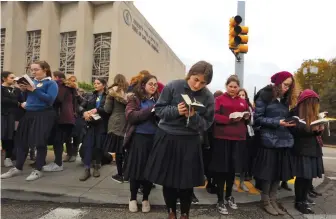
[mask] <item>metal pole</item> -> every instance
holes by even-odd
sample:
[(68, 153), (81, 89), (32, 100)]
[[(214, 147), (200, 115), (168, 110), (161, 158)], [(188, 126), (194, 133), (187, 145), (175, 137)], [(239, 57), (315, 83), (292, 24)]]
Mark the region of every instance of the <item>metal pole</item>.
[[(244, 54), (239, 54), (240, 58), (240, 59), (239, 63), (235, 58), (235, 73), (240, 81), (240, 87), (244, 87)], [(244, 26), (245, 24), (245, 1), (238, 1), (237, 10), (237, 15), (241, 16), (242, 18), (242, 20), (241, 25)]]

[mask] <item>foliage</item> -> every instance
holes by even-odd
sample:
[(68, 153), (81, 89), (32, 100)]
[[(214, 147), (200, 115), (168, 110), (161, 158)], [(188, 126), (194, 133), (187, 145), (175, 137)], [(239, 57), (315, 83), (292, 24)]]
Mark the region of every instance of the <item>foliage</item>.
[(93, 84), (91, 84), (84, 82), (78, 82), (78, 85), (80, 89), (81, 87), (84, 91), (88, 92), (92, 92), (94, 89), (94, 88)]

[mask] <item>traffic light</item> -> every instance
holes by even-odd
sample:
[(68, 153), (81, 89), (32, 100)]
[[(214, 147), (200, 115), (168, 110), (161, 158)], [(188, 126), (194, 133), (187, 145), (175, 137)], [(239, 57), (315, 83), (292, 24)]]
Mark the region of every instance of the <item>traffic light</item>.
[(235, 55), (236, 55), (240, 53), (247, 53), (248, 51), (248, 45), (246, 45), (248, 42), (248, 35), (247, 37), (248, 31), (248, 27), (246, 26), (240, 26), (240, 25), (242, 21), (242, 17), (238, 15), (236, 16), (231, 18), (230, 20), (229, 39), (229, 49), (233, 51)]

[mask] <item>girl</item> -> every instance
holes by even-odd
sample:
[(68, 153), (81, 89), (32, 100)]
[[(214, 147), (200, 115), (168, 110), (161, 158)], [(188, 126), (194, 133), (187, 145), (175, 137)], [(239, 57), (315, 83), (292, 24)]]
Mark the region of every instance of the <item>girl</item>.
[(157, 128), (155, 118), (153, 111), (154, 105), (158, 97), (157, 86), (158, 88), (156, 76), (149, 75), (142, 78), (134, 89), (134, 95), (130, 96), (126, 108), (126, 113), (127, 125), (124, 146), (128, 151), (128, 157), (125, 164), (125, 179), (130, 179), (130, 184), (131, 198), (129, 204), (129, 210), (132, 212), (138, 212), (137, 201), (137, 193), (141, 183), (143, 186), (143, 191), (142, 212), (150, 212), (150, 205), (148, 198), (152, 187), (152, 183), (144, 179), (144, 173), (149, 154), (153, 145), (154, 136)]
[(36, 146), (37, 151), (36, 162), (36, 169), (25, 179), (28, 181), (32, 181), (42, 177), (42, 168), (45, 163), (45, 159), (47, 154), (47, 147), (48, 139), (56, 118), (56, 114), (53, 109), (53, 105), (58, 93), (58, 87), (55, 81), (51, 80), (51, 73), (49, 64), (44, 61), (35, 61), (31, 66), (31, 70), (35, 77), (33, 80), (34, 86), (27, 84), (20, 84), (20, 88), (27, 93), (27, 98), (26, 102), (21, 104), (21, 105), (26, 111), (18, 126), (15, 140), (15, 144), (17, 148), (17, 159), (16, 166), (8, 171), (8, 172), (1, 175), (2, 179), (12, 177), (21, 174), (28, 152), (30, 146)]
[[(210, 127), (213, 122), (214, 112), (214, 99), (212, 94), (205, 86), (211, 82), (213, 73), (212, 65), (204, 61), (200, 61), (192, 66), (185, 80), (176, 80), (172, 81), (165, 86), (155, 107), (155, 113), (160, 119), (159, 128), (155, 135), (154, 144), (146, 167), (145, 178), (157, 184), (163, 185), (163, 194), (168, 210), (169, 218), (172, 219), (176, 218), (176, 204), (177, 198), (180, 198), (181, 206), (181, 218), (185, 219), (189, 217), (193, 187), (204, 185), (204, 174), (202, 156), (202, 149), (200, 133), (206, 131)], [(187, 106), (181, 94), (186, 94), (192, 99), (201, 103), (206, 107), (195, 108)]]
[(126, 93), (128, 86), (125, 76), (119, 74), (115, 76), (113, 85), (109, 89), (109, 91), (104, 107), (105, 112), (109, 114), (110, 116), (108, 123), (108, 134), (105, 141), (104, 145), (104, 151), (109, 152), (116, 153), (117, 174), (111, 177), (113, 180), (119, 183), (123, 183), (124, 182), (122, 169), (124, 153), (123, 145), (124, 131), (125, 123), (126, 125), (125, 110), (127, 101), (126, 98)]
[(21, 91), (13, 86), (15, 82), (15, 75), (11, 72), (5, 71), (1, 73), (1, 83), (2, 81), (1, 90), (1, 138), (2, 146), (5, 151), (5, 155), (4, 166), (7, 167), (12, 167), (13, 165), (12, 159), (14, 159), (15, 154), (13, 154), (14, 146), (14, 135), (17, 124), (16, 119), (16, 114), (21, 106), (22, 99), (21, 96)]
[(294, 160), (294, 175), (296, 176), (295, 185), (295, 208), (303, 214), (314, 214), (314, 213), (307, 203), (307, 196), (310, 190), (313, 178), (317, 177), (321, 178), (324, 173), (322, 154), (322, 149), (317, 137), (321, 135), (324, 129), (323, 125), (310, 126), (311, 122), (319, 119), (319, 96), (314, 91), (307, 89), (302, 92), (298, 98), (297, 106), (291, 111), (292, 116), (297, 116), (307, 124), (300, 123), (299, 121), (295, 127), (291, 129), (295, 140), (293, 151), (295, 155)]
[[(233, 209), (238, 209), (232, 194), (232, 189), (236, 172), (241, 173), (246, 170), (246, 135), (247, 129), (244, 121), (250, 119), (250, 114), (247, 114), (234, 119), (230, 118), (231, 113), (248, 111), (248, 105), (245, 100), (239, 97), (238, 94), (240, 83), (236, 75), (232, 75), (227, 79), (226, 86), (226, 92), (222, 95), (216, 98), (214, 132), (214, 139), (211, 162), (209, 168), (215, 175), (215, 180), (218, 186), (217, 195), (218, 199), (217, 208), (220, 214), (228, 214), (225, 204), (226, 203)], [(223, 196), (225, 183), (226, 185), (226, 190), (225, 203)]]
[(93, 174), (94, 177), (99, 177), (100, 173), (101, 161), (103, 154), (101, 147), (104, 141), (106, 135), (108, 116), (104, 110), (104, 106), (106, 97), (106, 90), (107, 82), (103, 79), (99, 78), (94, 81), (94, 85), (95, 91), (82, 103), (81, 110), (83, 112), (83, 116), (86, 122), (86, 133), (84, 137), (82, 146), (85, 151), (83, 160), (85, 168), (83, 174), (79, 179), (81, 181), (86, 181), (91, 175), (90, 170), (91, 166), (91, 162), (93, 159), (92, 165), (94, 169)]
[(269, 85), (259, 91), (256, 96), (256, 105), (254, 117), (255, 126), (259, 127), (261, 145), (258, 149), (255, 160), (254, 171), (254, 175), (258, 180), (262, 180), (262, 190), (261, 197), (264, 209), (271, 215), (285, 214), (286, 212), (279, 207), (276, 201), (276, 194), (280, 181), (286, 181), (293, 178), (290, 150), (293, 147), (294, 141), (293, 137), (288, 128), (295, 126), (295, 124), (286, 122), (285, 120), (289, 115), (289, 106), (294, 104), (295, 99), (294, 90), (295, 84), (293, 76), (291, 73), (285, 71), (274, 74), (271, 78), (273, 85)]

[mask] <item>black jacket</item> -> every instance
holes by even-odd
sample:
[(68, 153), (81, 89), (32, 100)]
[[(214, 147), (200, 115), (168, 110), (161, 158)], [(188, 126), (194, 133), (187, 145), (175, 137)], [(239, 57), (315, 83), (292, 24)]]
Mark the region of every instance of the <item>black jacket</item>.
[(7, 87), (1, 86), (1, 115), (3, 115), (14, 114), (17, 121), (22, 117), (24, 113), (24, 109), (23, 109), (18, 105), (21, 103), (25, 101), (21, 91), (17, 88)]
[[(322, 156), (322, 149), (317, 140), (317, 136), (322, 134), (322, 132), (314, 132), (307, 129), (305, 124), (297, 122), (299, 123), (294, 127), (290, 128), (291, 131), (294, 137), (294, 144), (293, 151), (295, 155), (301, 156), (318, 157)], [(294, 116), (298, 116), (298, 112), (297, 108), (295, 108), (291, 110), (291, 115)]]

